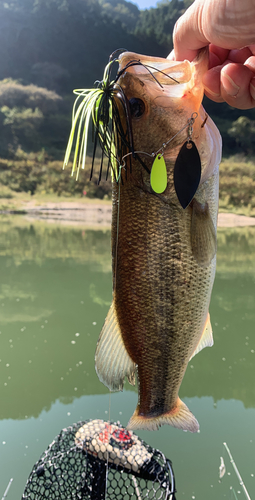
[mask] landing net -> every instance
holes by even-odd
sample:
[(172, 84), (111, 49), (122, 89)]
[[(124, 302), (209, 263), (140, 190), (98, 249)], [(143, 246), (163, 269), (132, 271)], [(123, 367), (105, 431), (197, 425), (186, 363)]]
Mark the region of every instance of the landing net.
[(125, 429), (120, 423), (106, 422), (102, 420), (87, 420), (73, 425), (62, 430), (35, 464), (26, 484), (22, 499), (37, 500), (67, 500), (71, 499), (96, 500), (133, 500), (154, 499), (175, 500), (175, 481), (171, 462), (166, 458), (162, 452), (149, 446), (134, 433)]

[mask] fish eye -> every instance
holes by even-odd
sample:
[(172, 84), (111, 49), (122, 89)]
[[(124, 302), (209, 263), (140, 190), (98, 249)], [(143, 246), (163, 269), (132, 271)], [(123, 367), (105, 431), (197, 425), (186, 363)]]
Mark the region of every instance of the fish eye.
[(134, 118), (138, 118), (144, 114), (145, 110), (145, 105), (143, 101), (141, 99), (133, 97), (129, 101), (131, 116)]

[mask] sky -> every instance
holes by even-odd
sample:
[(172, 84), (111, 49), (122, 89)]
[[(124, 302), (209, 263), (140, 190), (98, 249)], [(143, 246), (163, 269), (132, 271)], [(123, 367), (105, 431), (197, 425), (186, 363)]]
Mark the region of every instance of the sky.
[(144, 9), (152, 7), (156, 7), (156, 5), (158, 0), (131, 0), (133, 4), (134, 2), (139, 8), (140, 9)]

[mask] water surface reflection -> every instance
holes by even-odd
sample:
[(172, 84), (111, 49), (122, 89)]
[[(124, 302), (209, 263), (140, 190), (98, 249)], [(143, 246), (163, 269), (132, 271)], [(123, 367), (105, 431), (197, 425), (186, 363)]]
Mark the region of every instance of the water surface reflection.
[[(15, 478), (7, 500), (20, 498), (25, 481), (33, 464), (61, 428), (79, 419), (92, 418), (109, 418), (109, 391), (99, 382), (94, 369), (94, 353), (98, 336), (111, 301), (110, 231), (91, 231), (85, 227), (61, 227), (38, 222), (31, 224), (18, 217), (1, 219), (0, 224), (0, 267), (1, 271), (0, 292), (0, 360), (0, 468), (5, 473), (0, 475), (0, 497), (10, 476)], [(201, 423), (201, 433), (195, 436), (165, 426), (156, 433), (139, 433), (152, 445), (160, 448), (173, 462), (177, 477), (178, 498), (215, 499), (216, 490), (221, 499), (227, 494), (227, 483), (219, 485), (217, 475), (223, 440), (227, 441), (237, 461), (251, 496), (255, 495), (255, 389), (254, 385), (255, 365), (255, 335), (254, 331), (255, 309), (255, 228), (219, 230), (217, 272), (210, 309), (215, 343), (213, 348), (204, 350), (191, 361), (181, 388), (181, 396)], [(126, 424), (136, 405), (137, 395), (129, 384), (123, 393), (113, 394), (111, 400), (111, 418)], [(238, 488), (232, 473), (228, 479)]]

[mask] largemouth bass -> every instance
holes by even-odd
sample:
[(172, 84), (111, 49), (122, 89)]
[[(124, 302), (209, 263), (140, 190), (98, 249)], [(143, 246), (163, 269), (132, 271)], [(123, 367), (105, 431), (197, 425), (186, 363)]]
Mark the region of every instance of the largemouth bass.
[[(127, 100), (131, 119), (134, 149), (135, 153), (122, 159), (122, 180), (113, 180), (112, 233), (113, 301), (99, 338), (96, 353), (96, 370), (100, 380), (111, 390), (122, 390), (125, 377), (134, 385), (137, 372), (139, 392), (138, 405), (128, 424), (127, 429), (143, 429), (154, 430), (165, 423), (178, 428), (195, 432), (200, 428), (197, 420), (178, 396), (180, 386), (190, 359), (203, 348), (213, 344), (212, 332), (208, 310), (215, 273), (216, 259), (216, 236), (218, 201), (218, 168), (221, 156), (221, 139), (218, 130), (201, 105), (203, 94), (202, 77), (207, 68), (208, 55), (203, 50), (195, 61), (173, 62), (166, 59), (148, 57), (131, 53), (123, 53), (120, 57), (119, 76), (116, 82), (116, 88), (121, 88)], [(186, 208), (182, 206), (176, 193), (174, 181), (174, 166), (180, 149), (190, 136), (195, 145), (201, 160), (201, 178), (194, 196)], [(166, 187), (162, 193), (153, 191), (150, 175), (155, 153), (162, 149), (166, 165)], [(195, 117), (192, 131), (188, 126), (191, 117)], [(120, 107), (120, 113), (124, 128), (125, 118)], [(189, 164), (188, 169), (191, 173), (195, 165)]]

